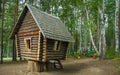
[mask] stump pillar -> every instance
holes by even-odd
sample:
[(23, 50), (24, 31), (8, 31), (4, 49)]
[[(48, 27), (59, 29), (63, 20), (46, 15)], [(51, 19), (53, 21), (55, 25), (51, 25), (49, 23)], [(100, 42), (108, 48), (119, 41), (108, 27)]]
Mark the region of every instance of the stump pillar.
[(28, 71), (33, 72), (41, 72), (46, 71), (46, 63), (44, 62), (32, 61), (29, 60), (28, 63)]

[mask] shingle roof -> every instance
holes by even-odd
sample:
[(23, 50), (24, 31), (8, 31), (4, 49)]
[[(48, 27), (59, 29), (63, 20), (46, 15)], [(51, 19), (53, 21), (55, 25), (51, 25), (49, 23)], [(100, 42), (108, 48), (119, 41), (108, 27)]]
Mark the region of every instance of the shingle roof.
[(27, 4), (26, 7), (28, 8), (32, 15), (38, 26), (42, 32), (44, 37), (52, 39), (65, 41), (74, 42), (74, 40), (70, 33), (69, 33), (67, 29), (63, 23), (59, 18), (46, 13), (42, 11), (39, 10), (41, 9), (38, 9), (32, 6)]

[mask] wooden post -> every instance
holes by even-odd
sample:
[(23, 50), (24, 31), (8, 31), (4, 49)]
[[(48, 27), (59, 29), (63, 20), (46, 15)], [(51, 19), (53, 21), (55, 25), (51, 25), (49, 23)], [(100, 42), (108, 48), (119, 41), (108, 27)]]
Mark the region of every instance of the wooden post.
[(67, 60), (68, 53), (67, 53), (70, 46), (70, 43), (68, 43), (68, 44), (66, 52), (65, 57)]
[(15, 36), (15, 40), (16, 52), (17, 58), (18, 56), (18, 43), (17, 40), (18, 42), (17, 35), (15, 35)]
[(39, 72), (40, 71), (40, 67), (41, 63), (37, 61), (34, 61), (28, 60), (28, 71), (31, 72)]
[(45, 56), (42, 57), (42, 62), (46, 62), (46, 55), (47, 43), (47, 39), (45, 37), (43, 40), (43, 54), (41, 54)]
[(12, 61), (16, 61), (16, 50), (15, 43), (15, 39), (13, 39), (13, 55), (12, 53), (13, 57), (12, 55)]
[(47, 39), (45, 38), (43, 38), (43, 50), (42, 57), (42, 61), (40, 65), (41, 69), (41, 71), (46, 71), (46, 55), (47, 43)]
[(41, 32), (39, 30), (38, 41), (38, 47), (37, 58), (38, 62), (40, 59), (40, 42), (41, 36)]

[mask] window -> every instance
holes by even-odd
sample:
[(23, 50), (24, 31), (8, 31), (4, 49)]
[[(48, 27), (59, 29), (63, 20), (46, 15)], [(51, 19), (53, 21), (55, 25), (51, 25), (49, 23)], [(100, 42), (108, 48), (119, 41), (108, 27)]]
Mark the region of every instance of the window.
[(26, 38), (25, 41), (26, 49), (29, 50), (31, 49), (31, 38)]
[(60, 49), (61, 42), (59, 41), (55, 41), (54, 44), (54, 51), (59, 51)]

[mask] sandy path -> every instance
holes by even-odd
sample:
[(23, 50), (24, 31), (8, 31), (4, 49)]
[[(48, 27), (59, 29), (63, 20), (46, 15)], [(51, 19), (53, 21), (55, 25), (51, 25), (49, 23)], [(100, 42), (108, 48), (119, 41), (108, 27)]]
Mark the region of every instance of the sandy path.
[(120, 71), (119, 73), (116, 69), (117, 66), (120, 66), (120, 61), (110, 60), (99, 61), (95, 59), (90, 58), (86, 58), (84, 59), (78, 59), (80, 60), (74, 59), (68, 59), (64, 61), (62, 61), (62, 62), (64, 69), (60, 70), (52, 70), (45, 72), (37, 73), (39, 72), (28, 72), (26, 71), (27, 67), (27, 62), (22, 62), (8, 63), (0, 64), (0, 75), (120, 75)]

